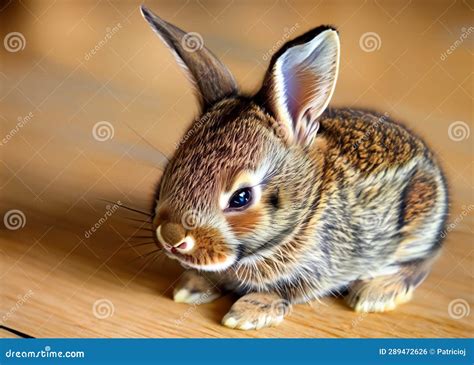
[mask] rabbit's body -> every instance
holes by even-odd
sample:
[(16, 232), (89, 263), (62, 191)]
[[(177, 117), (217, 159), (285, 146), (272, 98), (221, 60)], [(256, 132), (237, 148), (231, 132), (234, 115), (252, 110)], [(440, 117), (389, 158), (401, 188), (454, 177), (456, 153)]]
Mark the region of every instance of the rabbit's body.
[(142, 8), (145, 18), (173, 52), (195, 83), (204, 113), (190, 127), (167, 166), (160, 181), (153, 221), (157, 240), (168, 256), (177, 260), (188, 270), (175, 290), (174, 300), (185, 302), (202, 302), (216, 299), (224, 289), (242, 295), (222, 321), (226, 326), (243, 329), (259, 328), (280, 323), (292, 303), (304, 302), (347, 288), (347, 301), (354, 309), (362, 311), (386, 311), (411, 298), (412, 292), (425, 278), (439, 249), (447, 210), (447, 194), (444, 178), (432, 154), (422, 141), (384, 115), (352, 109), (327, 109), (336, 81), (339, 62), (339, 39), (334, 29), (323, 25), (286, 44), (273, 57), (261, 88), (253, 97), (241, 96), (230, 72), (204, 47), (191, 51), (185, 47), (187, 34)]
[[(344, 109), (330, 109), (320, 117), (320, 130), (314, 144), (313, 165), (319, 167), (300, 179), (313, 179), (314, 191), (307, 199), (304, 213), (295, 224), (294, 217), (288, 217), (287, 222), (278, 221), (283, 234), (276, 233), (276, 239), (262, 244), (252, 257), (242, 259), (238, 264), (226, 271), (226, 279), (221, 282), (243, 292), (262, 291), (274, 291), (293, 302), (303, 302), (346, 287), (354, 281), (398, 272), (403, 267), (416, 262), (420, 264), (419, 278), (413, 277), (412, 281), (422, 280), (427, 272), (421, 261), (431, 261), (438, 251), (447, 208), (447, 195), (443, 175), (425, 144), (401, 126), (390, 121), (384, 116), (364, 111)], [(293, 229), (288, 232), (283, 228), (287, 225)]]

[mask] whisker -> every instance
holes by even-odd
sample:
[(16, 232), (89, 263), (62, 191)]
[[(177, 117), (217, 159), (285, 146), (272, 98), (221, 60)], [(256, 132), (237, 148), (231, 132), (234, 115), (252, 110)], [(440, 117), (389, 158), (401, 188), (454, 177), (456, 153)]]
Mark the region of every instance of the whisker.
[(154, 250), (152, 251), (147, 253), (143, 255), (139, 255), (130, 261), (132, 262), (139, 261), (137, 260), (143, 259), (147, 257), (152, 254), (156, 253), (160, 250)]
[(131, 130), (141, 139), (147, 144), (162, 155), (162, 157), (164, 157), (169, 163), (169, 158), (161, 151), (155, 146), (141, 135), (133, 128), (129, 125), (126, 123), (122, 121), (127, 127)]
[(151, 258), (151, 259), (145, 261), (144, 265), (140, 268), (140, 272), (142, 271), (148, 266), (155, 262), (158, 258), (162, 257), (162, 252), (159, 253)]
[(127, 239), (128, 243), (134, 244), (149, 243), (154, 243), (156, 244), (157, 242), (153, 240), (147, 241), (132, 241), (128, 240)]
[[(130, 228), (135, 228), (137, 230), (151, 232), (155, 232), (155, 230), (151, 228), (137, 227), (132, 227)], [(149, 235), (148, 237), (150, 237)]]
[(104, 199), (98, 199), (115, 205), (116, 205), (119, 207), (124, 208), (131, 211), (142, 214), (146, 216), (151, 217), (151, 214), (147, 212), (141, 211), (141, 210), (129, 207), (122, 204)]
[(168, 259), (167, 258), (167, 257), (165, 253), (163, 252), (161, 252), (158, 256), (157, 254), (157, 259), (159, 263), (161, 259), (161, 261)]
[(141, 246), (154, 244), (156, 242), (145, 242), (141, 243), (132, 245), (129, 245), (125, 247), (122, 247), (122, 249), (127, 249), (139, 247)]
[(161, 251), (161, 249), (156, 249), (141, 256), (141, 258), (145, 258), (150, 256), (151, 255)]
[(150, 220), (143, 220), (135, 218), (127, 217), (122, 217), (124, 218), (128, 220), (129, 220), (142, 223), (147, 223), (152, 224), (152, 221)]
[(145, 231), (156, 232), (153, 228), (151, 228), (139, 226), (130, 225), (129, 227), (136, 230), (136, 231), (141, 230)]
[(135, 232), (139, 233), (148, 234), (144, 232), (138, 232), (138, 230), (144, 230), (154, 232), (156, 231), (152, 228), (148, 227), (137, 226), (133, 225), (130, 225), (126, 227), (132, 228), (136, 230)]

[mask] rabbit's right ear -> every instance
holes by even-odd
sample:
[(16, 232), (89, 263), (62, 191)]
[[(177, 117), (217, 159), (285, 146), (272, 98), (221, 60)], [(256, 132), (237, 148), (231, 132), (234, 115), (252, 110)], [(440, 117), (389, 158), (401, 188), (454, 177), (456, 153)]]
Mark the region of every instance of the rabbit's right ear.
[(279, 135), (283, 135), (288, 142), (307, 146), (312, 143), (319, 127), (318, 117), (322, 114), (328, 105), (334, 91), (338, 73), (340, 48), (339, 39), (336, 29), (326, 26), (322, 26), (308, 32), (284, 45), (272, 58), (261, 89), (257, 95), (257, 99), (271, 112), (278, 122)]
[(184, 68), (188, 76), (196, 87), (197, 95), (200, 101), (203, 110), (225, 97), (237, 94), (238, 89), (235, 81), (232, 75), (229, 71), (203, 44), (202, 38), (196, 33), (187, 33), (175, 26), (163, 20), (142, 5), (141, 10), (143, 16), (151, 26), (156, 33), (163, 41), (173, 53), (178, 62), (178, 64)]

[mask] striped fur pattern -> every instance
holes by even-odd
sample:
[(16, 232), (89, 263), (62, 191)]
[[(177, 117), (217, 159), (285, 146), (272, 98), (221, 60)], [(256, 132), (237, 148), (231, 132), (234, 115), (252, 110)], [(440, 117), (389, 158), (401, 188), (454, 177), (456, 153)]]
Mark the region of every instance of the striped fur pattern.
[[(210, 105), (202, 103), (203, 113), (190, 127), (166, 168), (159, 185), (153, 223), (155, 228), (162, 227), (160, 245), (172, 249), (164, 251), (171, 258), (176, 259), (196, 277), (182, 285), (179, 301), (196, 302), (196, 293), (211, 290), (213, 294), (230, 290), (242, 296), (222, 322), (231, 328), (253, 329), (281, 323), (282, 315), (271, 306), (277, 299), (283, 301), (285, 309), (295, 303), (303, 303), (327, 294), (347, 291), (347, 303), (357, 311), (387, 311), (411, 298), (413, 290), (424, 280), (439, 250), (448, 207), (446, 182), (435, 158), (422, 140), (385, 115), (363, 110), (328, 108), (320, 100), (311, 105), (315, 89), (305, 94), (308, 82), (319, 78), (305, 78), (305, 69), (291, 71), (305, 81), (297, 94), (310, 104), (291, 102), (273, 92), (281, 89), (283, 75), (274, 73), (272, 67), (285, 52), (292, 52), (292, 45), (302, 45), (301, 53), (315, 51), (306, 47), (307, 41), (332, 28), (320, 27), (288, 43), (274, 56), (261, 90), (254, 96), (244, 96), (235, 91), (217, 96), (215, 84), (207, 97), (205, 87), (198, 90), (201, 100), (216, 100)], [(226, 200), (233, 189), (251, 185), (257, 198), (246, 210), (229, 212), (225, 208)], [(328, 85), (329, 98), (337, 75), (337, 67), (329, 60), (339, 43), (333, 47), (322, 47), (311, 55), (315, 62), (328, 62), (328, 66), (316, 67), (317, 72), (328, 72), (323, 78)], [(191, 65), (210, 54), (198, 52), (192, 55), (196, 60), (185, 59), (188, 69), (196, 69)], [(192, 250), (180, 251), (178, 245), (192, 236)], [(145, 16), (151, 24), (163, 21), (144, 8)], [(336, 33), (326, 33), (324, 40), (330, 42)], [(211, 74), (224, 75), (228, 73), (226, 68)], [(179, 39), (167, 43), (179, 48)], [(215, 61), (206, 61), (218, 67), (226, 67)], [(283, 116), (275, 107), (289, 111)], [(325, 52), (324, 59), (319, 61), (319, 54)], [(227, 79), (224, 89), (233, 82)], [(324, 85), (317, 92), (325, 92)]]

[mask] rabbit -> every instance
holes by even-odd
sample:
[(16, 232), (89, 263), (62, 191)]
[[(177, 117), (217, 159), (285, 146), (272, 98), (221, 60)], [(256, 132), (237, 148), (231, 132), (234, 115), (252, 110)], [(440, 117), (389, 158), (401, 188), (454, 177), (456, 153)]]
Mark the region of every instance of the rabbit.
[(348, 306), (359, 312), (384, 312), (410, 300), (416, 287), (425, 279), (440, 251), (448, 207), (448, 193), (445, 177), (435, 157), (422, 140), (386, 115), (370, 111), (328, 107), (335, 88), (339, 70), (340, 46), (338, 31), (332, 26), (319, 26), (284, 44), (272, 57), (260, 88), (254, 95), (246, 95), (240, 91), (231, 73), (202, 43), (197, 33), (187, 33), (162, 19), (143, 6), (141, 13), (154, 31), (172, 52), (194, 85), (201, 109), (200, 116), (192, 123), (164, 170), (158, 185), (152, 212), (153, 235), (158, 247), (186, 269), (173, 293), (175, 302), (207, 303), (231, 291), (237, 299), (222, 320), (224, 327), (246, 330), (279, 325), (295, 304), (308, 302), (328, 295), (342, 293)]

